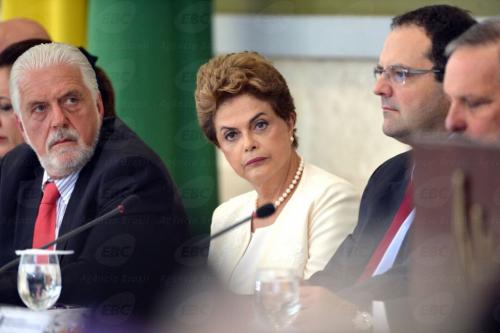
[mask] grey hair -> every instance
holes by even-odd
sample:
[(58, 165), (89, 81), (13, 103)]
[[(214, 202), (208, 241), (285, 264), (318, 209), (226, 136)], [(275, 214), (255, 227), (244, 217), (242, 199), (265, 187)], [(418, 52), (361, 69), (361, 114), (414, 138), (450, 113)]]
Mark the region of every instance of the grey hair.
[(457, 38), (448, 44), (445, 51), (447, 56), (449, 56), (458, 49), (462, 47), (483, 46), (500, 43), (500, 19), (498, 16), (497, 18), (489, 19), (481, 22), (474, 25), (461, 35)]
[(13, 108), (17, 115), (20, 116), (20, 101), (19, 84), (25, 74), (30, 71), (36, 70), (58, 65), (67, 65), (79, 67), (85, 85), (90, 91), (93, 99), (96, 100), (99, 93), (95, 72), (88, 60), (79, 49), (73, 46), (62, 43), (46, 43), (32, 47), (24, 53), (16, 60), (11, 69), (9, 85)]

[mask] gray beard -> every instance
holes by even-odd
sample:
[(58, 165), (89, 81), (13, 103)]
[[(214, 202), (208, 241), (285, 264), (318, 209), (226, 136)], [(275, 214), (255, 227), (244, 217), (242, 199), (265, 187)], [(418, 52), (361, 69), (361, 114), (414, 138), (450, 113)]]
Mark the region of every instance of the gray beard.
[[(80, 171), (91, 159), (95, 151), (100, 133), (100, 128), (99, 128), (90, 146), (87, 146), (75, 148), (68, 148), (67, 152), (75, 153), (74, 151), (78, 148), (77, 156), (74, 158), (62, 164), (57, 157), (47, 154), (44, 156), (37, 155), (40, 163), (49, 176), (52, 178), (58, 179), (66, 177), (73, 173)], [(57, 155), (65, 154), (67, 150), (63, 150)]]

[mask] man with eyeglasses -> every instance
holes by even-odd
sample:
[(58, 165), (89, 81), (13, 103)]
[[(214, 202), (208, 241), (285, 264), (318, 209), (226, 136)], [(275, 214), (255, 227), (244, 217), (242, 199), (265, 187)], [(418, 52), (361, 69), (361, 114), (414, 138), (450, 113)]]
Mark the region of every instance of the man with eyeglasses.
[[(301, 287), (301, 311), (296, 325), (310, 331), (328, 331), (334, 328), (340, 331), (369, 330), (375, 322), (378, 327), (387, 325), (384, 304), (376, 301), (387, 302), (405, 298), (408, 292), (407, 277), (408, 267), (406, 263), (409, 253), (407, 235), (415, 216), (411, 196), (411, 172), (409, 151), (390, 159), (381, 165), (372, 175), (364, 191), (361, 203), (358, 224), (353, 233), (349, 235), (323, 271), (316, 274), (310, 280), (315, 286)], [(434, 5), (420, 8), (393, 18), (390, 32), (387, 37), (374, 72), (376, 80), (373, 93), (381, 97), (384, 134), (404, 143), (409, 143), (408, 139), (413, 133), (444, 131), (444, 122), (449, 104), (442, 87), (446, 57), (444, 53), (445, 46), (475, 23), (469, 13), (459, 8), (446, 5)]]

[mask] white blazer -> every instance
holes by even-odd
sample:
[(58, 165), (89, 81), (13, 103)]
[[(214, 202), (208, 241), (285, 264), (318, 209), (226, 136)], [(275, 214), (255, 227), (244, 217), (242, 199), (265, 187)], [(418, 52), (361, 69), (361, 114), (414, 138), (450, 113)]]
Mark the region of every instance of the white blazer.
[[(257, 269), (263, 267), (284, 267), (294, 269), (299, 277), (307, 279), (314, 273), (323, 269), (347, 235), (352, 232), (357, 222), (359, 202), (359, 195), (348, 182), (315, 166), (306, 163), (301, 179), (295, 191), (273, 224), (267, 228), (271, 228), (260, 250), (256, 266), (250, 270), (255, 273), (248, 276), (249, 284), (233, 291), (242, 294), (253, 294), (253, 286)], [(225, 284), (229, 285), (235, 268), (245, 253), (251, 239), (251, 226), (249, 222), (210, 242), (208, 264)], [(222, 204), (214, 211), (211, 228), (212, 235), (239, 220), (252, 214), (255, 208), (257, 193), (252, 191), (233, 198)]]

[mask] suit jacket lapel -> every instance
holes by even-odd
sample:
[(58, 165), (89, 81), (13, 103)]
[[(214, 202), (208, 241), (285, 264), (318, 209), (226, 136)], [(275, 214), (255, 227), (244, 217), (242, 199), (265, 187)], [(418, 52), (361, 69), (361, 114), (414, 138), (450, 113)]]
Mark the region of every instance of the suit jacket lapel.
[[(382, 195), (382, 196), (373, 202), (375, 213), (371, 213), (371, 219), (366, 225), (359, 239), (355, 250), (358, 254), (356, 257), (360, 260), (357, 266), (359, 270), (359, 275), (363, 271), (371, 258), (375, 250), (381, 242), (393, 220), (394, 217), (401, 204), (409, 179), (409, 174), (405, 171), (405, 175), (399, 180), (391, 182), (387, 189)], [(405, 244), (407, 238), (405, 236)]]
[(20, 249), (31, 248), (32, 246), (34, 227), (42, 194), (41, 185), (43, 173), (31, 180), (22, 181), (19, 186), (17, 201), (18, 206), (17, 211), (15, 237), (14, 243), (15, 249)]
[[(80, 173), (77, 180), (66, 209), (59, 231), (59, 237), (76, 228), (86, 222), (86, 214), (85, 210), (82, 210), (81, 204), (87, 184), (89, 180), (89, 176), (88, 167), (84, 167)], [(56, 246), (61, 250), (66, 250), (69, 242), (72, 240), (70, 239), (64, 241)], [(80, 209), (80, 213), (76, 211)]]

